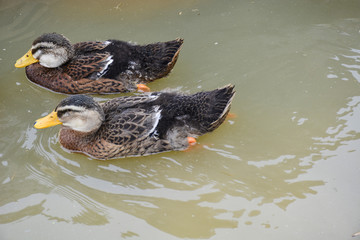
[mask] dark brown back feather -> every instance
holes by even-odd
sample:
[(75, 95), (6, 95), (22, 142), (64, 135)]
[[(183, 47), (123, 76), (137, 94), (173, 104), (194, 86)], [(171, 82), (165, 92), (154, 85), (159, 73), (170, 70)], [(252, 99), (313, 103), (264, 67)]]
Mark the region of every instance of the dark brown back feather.
[(190, 130), (189, 134), (201, 135), (214, 130), (223, 122), (230, 109), (231, 102), (235, 93), (233, 85), (226, 85), (228, 86), (211, 91), (201, 92), (191, 95), (182, 95), (169, 93), (161, 95), (156, 101), (162, 104), (162, 118), (160, 121), (158, 129), (160, 136), (165, 136), (168, 130), (175, 127), (187, 126)]

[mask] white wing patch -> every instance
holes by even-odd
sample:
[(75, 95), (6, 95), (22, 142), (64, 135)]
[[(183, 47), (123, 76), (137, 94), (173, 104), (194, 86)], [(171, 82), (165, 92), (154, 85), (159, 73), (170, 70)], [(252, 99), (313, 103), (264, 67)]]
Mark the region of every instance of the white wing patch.
[(105, 41), (102, 43), (106, 46), (107, 46), (112, 43), (111, 42), (111, 41)]
[(107, 59), (103, 61), (104, 67), (103, 65), (103, 69), (99, 72), (96, 73), (96, 77), (97, 79), (102, 77), (109, 69), (109, 66), (113, 61), (112, 55), (110, 55)]
[(152, 129), (149, 131), (149, 135), (153, 134), (153, 132), (156, 136), (156, 132), (154, 132), (156, 128), (157, 127), (159, 122), (161, 118), (161, 110), (159, 110), (160, 106), (156, 105), (158, 106), (154, 106), (155, 115), (153, 116), (154, 122)]

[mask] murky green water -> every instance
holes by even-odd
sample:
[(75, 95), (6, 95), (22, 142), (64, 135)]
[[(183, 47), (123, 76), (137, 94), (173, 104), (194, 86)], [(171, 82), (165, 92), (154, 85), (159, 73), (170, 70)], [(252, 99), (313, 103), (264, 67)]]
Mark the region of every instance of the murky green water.
[[(360, 230), (360, 149), (360, 1), (327, 0), (267, 1), (212, 0), (98, 1), (12, 1), (0, 1), (0, 192), (0, 239), (185, 239), (351, 239), (352, 234)], [(105, 162), (89, 159), (85, 156), (64, 152), (57, 140), (58, 127), (36, 131), (32, 126), (34, 120), (51, 111), (64, 96), (39, 87), (27, 80), (23, 69), (15, 69), (13, 63), (28, 50), (32, 41), (42, 33), (55, 31), (64, 34), (74, 42), (114, 38), (141, 43), (147, 43), (183, 37), (185, 42), (175, 69), (170, 76), (149, 85), (153, 91), (170, 87), (189, 92), (208, 90), (230, 83), (236, 84), (237, 93), (231, 110), (237, 117), (230, 118), (215, 132), (199, 138), (198, 145), (186, 152), (172, 152), (146, 157), (122, 159)], [(96, 96), (99, 101), (109, 99), (115, 96)]]

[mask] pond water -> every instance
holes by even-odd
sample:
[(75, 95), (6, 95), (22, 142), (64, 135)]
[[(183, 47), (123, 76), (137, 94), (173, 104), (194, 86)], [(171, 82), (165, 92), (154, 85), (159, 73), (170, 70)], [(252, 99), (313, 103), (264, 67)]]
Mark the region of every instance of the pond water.
[[(0, 239), (122, 239), (352, 239), (351, 234), (360, 231), (360, 153), (360, 2), (356, 0), (293, 0), (186, 0), (40, 1), (5, 0), (0, 3), (0, 186)], [(33, 39), (45, 32), (56, 32), (64, 34), (73, 42), (93, 40), (119, 39), (142, 44), (170, 40), (180, 37), (185, 39), (177, 64), (169, 76), (148, 85), (154, 91), (170, 88), (192, 93), (203, 90), (210, 90), (231, 83), (236, 85), (236, 93), (231, 110), (234, 116), (227, 119), (219, 129), (198, 139), (198, 144), (188, 151), (165, 153), (151, 156), (104, 161), (92, 160), (85, 156), (66, 152), (57, 142), (59, 127), (41, 130), (33, 129), (33, 121), (51, 111), (65, 95), (51, 92), (26, 80), (24, 69), (14, 69), (14, 62), (30, 48)], [(100, 102), (120, 95), (94, 95)]]

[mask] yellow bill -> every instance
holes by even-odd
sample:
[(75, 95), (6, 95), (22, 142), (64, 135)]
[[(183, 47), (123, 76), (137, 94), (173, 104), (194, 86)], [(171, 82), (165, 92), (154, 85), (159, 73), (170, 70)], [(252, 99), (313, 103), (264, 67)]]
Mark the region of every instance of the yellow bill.
[(58, 112), (53, 111), (48, 115), (44, 117), (37, 120), (36, 121), (34, 125), (35, 128), (40, 129), (51, 127), (57, 125), (62, 124), (58, 118), (57, 113)]
[(16, 61), (15, 66), (15, 67), (20, 68), (25, 67), (34, 63), (39, 62), (39, 60), (33, 57), (32, 53), (32, 49), (30, 49), (25, 55)]

